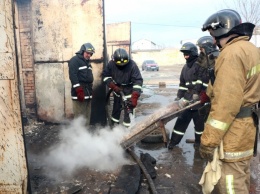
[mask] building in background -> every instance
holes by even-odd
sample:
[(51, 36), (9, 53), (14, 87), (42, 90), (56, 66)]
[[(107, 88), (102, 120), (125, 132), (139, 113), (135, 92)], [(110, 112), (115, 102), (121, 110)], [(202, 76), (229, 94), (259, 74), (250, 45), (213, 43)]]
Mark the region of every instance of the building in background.
[(158, 50), (163, 49), (162, 46), (158, 45), (155, 43), (149, 40), (145, 39), (141, 39), (132, 43), (132, 50)]

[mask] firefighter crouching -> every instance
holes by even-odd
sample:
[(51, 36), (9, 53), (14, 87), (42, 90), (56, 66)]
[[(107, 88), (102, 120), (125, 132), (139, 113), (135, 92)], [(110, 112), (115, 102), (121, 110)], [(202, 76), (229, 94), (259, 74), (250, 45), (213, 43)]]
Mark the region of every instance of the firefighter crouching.
[(131, 120), (130, 122), (129, 112), (134, 112), (133, 110), (137, 105), (138, 98), (139, 98), (142, 91), (143, 79), (140, 72), (139, 68), (133, 60), (129, 59), (129, 56), (125, 49), (120, 48), (115, 51), (113, 55), (113, 59), (109, 61), (102, 74), (103, 80), (107, 86), (113, 90), (113, 94), (114, 100), (112, 114), (111, 118), (112, 124), (119, 124), (122, 107), (122, 96), (119, 94), (122, 92), (129, 102), (130, 111), (125, 109), (124, 110), (124, 114), (123, 125), (129, 128)]
[(241, 19), (238, 13), (233, 10), (226, 9), (218, 12), (210, 16), (204, 24), (202, 30), (204, 31), (208, 30), (211, 35), (220, 49), (220, 53), (215, 64), (215, 80), (212, 89), (208, 88), (207, 93), (210, 97), (211, 105), (209, 116), (205, 124), (205, 128), (201, 137), (200, 152), (202, 157), (212, 161), (215, 148), (220, 146), (221, 141), (223, 141), (224, 158), (222, 160), (221, 177), (216, 186), (214, 192), (221, 193), (231, 193), (242, 194), (249, 193), (250, 179), (250, 160), (253, 155), (254, 146), (256, 139), (256, 128), (258, 120), (257, 116), (253, 112), (253, 107), (260, 101), (260, 55), (259, 50), (248, 40), (251, 38), (254, 27), (252, 23), (241, 23)]

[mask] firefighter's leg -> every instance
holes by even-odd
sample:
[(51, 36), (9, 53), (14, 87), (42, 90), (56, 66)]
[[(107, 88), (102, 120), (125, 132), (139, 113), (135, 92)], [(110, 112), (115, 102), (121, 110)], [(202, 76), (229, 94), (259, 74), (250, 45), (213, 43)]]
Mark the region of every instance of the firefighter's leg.
[(120, 120), (121, 110), (122, 108), (120, 95), (118, 95), (114, 94), (114, 100), (112, 113), (111, 118), (112, 124), (119, 124)]
[(85, 120), (86, 118), (86, 122), (85, 124), (87, 127), (90, 123), (91, 107), (91, 101), (89, 100), (87, 100), (83, 102), (75, 101), (73, 101), (73, 106), (74, 118), (76, 118), (80, 116), (82, 116)]
[(195, 144), (200, 144), (200, 139), (202, 134), (204, 130), (204, 117), (199, 115), (199, 112), (197, 110), (193, 110), (192, 115), (193, 120), (195, 128)]
[(180, 142), (184, 135), (189, 124), (191, 120), (191, 110), (185, 110), (177, 119), (174, 127), (172, 133), (170, 141), (168, 147), (168, 149), (173, 149), (173, 147), (180, 143)]
[(124, 110), (124, 116), (123, 125), (126, 127), (130, 127), (131, 122), (129, 113), (125, 108)]
[(219, 181), (215, 187), (212, 193), (216, 194), (221, 193), (219, 194), (225, 193), (229, 193), (242, 194), (249, 193), (250, 185), (250, 160), (244, 160), (246, 161), (234, 162), (222, 162), (221, 173), (221, 177)]

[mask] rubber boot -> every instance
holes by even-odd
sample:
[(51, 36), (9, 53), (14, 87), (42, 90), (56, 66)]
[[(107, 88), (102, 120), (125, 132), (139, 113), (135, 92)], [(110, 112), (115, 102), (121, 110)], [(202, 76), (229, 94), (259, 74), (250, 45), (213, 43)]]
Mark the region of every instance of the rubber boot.
[(119, 125), (119, 123), (114, 121), (111, 119), (110, 122), (110, 127), (113, 128), (114, 128), (114, 127)]
[(201, 135), (199, 135), (195, 134), (195, 141), (194, 145), (197, 147), (199, 147), (201, 140)]
[(168, 149), (170, 150), (174, 148), (172, 147), (174, 147), (179, 143), (176, 143), (173, 141), (171, 139), (168, 145)]
[(179, 144), (179, 143), (181, 140), (183, 136), (180, 136), (174, 133), (172, 133), (170, 141), (168, 145), (168, 149), (170, 150), (174, 148), (172, 147), (174, 147)]

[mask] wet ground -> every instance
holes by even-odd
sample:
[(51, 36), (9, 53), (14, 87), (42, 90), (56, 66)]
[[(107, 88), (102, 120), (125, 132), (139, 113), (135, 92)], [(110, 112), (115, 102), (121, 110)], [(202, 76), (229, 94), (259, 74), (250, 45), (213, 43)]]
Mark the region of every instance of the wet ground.
[[(122, 148), (117, 147), (118, 138), (122, 137), (121, 131), (114, 130), (114, 131), (107, 133), (108, 129), (99, 129), (100, 132), (96, 135), (90, 128), (87, 133), (79, 122), (69, 123), (61, 125), (53, 125), (41, 123), (33, 123), (25, 127), (26, 133), (26, 138), (27, 152), (30, 176), (30, 181), (32, 193), (72, 193), (107, 194), (116, 182), (122, 165), (136, 163)], [(200, 158), (197, 148), (190, 144), (185, 143), (186, 139), (194, 138), (193, 122), (191, 122), (184, 137), (179, 145), (170, 151), (165, 147), (164, 143), (149, 143), (139, 142), (131, 148), (138, 157), (142, 153), (148, 153), (157, 160), (155, 167), (157, 176), (153, 181), (157, 192), (161, 194), (198, 194), (202, 193), (200, 185), (198, 183), (200, 179), (204, 168), (206, 164), (205, 160)], [(161, 108), (171, 103), (176, 95), (180, 70), (181, 66), (171, 68), (163, 67), (157, 72), (142, 72), (144, 80), (144, 89), (137, 108), (135, 122), (140, 122), (143, 118)], [(259, 155), (251, 160), (251, 194), (260, 193), (260, 172)], [(138, 194), (150, 194), (149, 185), (145, 177), (142, 177)], [(167, 134), (170, 134), (176, 119), (174, 119), (166, 124)], [(165, 87), (159, 87), (161, 81), (165, 83)], [(73, 131), (77, 127), (77, 132)]]

